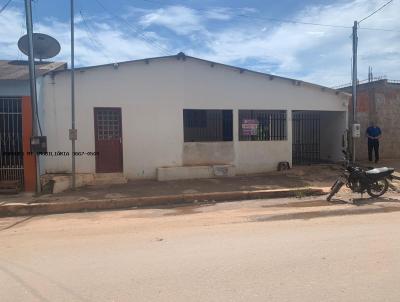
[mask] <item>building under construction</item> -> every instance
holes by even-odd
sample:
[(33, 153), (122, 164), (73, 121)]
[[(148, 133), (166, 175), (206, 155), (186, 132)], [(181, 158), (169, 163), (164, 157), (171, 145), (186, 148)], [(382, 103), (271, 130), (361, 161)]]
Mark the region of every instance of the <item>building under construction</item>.
[[(356, 140), (357, 160), (368, 160), (367, 139), (365, 133), (371, 120), (382, 129), (382, 136), (380, 140), (380, 154), (381, 158), (400, 158), (400, 125), (398, 121), (400, 114), (400, 81), (383, 79), (374, 80), (371, 76), (368, 81), (359, 82), (357, 86), (357, 118), (361, 126), (361, 130), (362, 134), (360, 138)], [(339, 90), (350, 93), (352, 92), (352, 87), (348, 86), (339, 89)], [(352, 112), (352, 104), (350, 101), (349, 108), (349, 121), (353, 121)]]

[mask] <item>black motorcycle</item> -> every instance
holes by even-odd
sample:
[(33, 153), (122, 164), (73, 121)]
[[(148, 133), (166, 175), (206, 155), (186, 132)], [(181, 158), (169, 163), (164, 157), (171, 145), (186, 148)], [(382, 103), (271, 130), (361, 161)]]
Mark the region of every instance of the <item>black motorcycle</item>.
[(349, 157), (345, 151), (343, 151), (345, 158), (345, 165), (344, 163), (345, 170), (343, 174), (338, 177), (331, 189), (327, 198), (328, 202), (341, 188), (344, 185), (350, 188), (353, 192), (362, 194), (366, 192), (372, 197), (379, 197), (386, 193), (389, 186), (388, 179), (392, 181), (393, 177), (394, 169), (385, 167), (377, 168), (370, 168), (372, 167), (365, 168), (350, 162)]

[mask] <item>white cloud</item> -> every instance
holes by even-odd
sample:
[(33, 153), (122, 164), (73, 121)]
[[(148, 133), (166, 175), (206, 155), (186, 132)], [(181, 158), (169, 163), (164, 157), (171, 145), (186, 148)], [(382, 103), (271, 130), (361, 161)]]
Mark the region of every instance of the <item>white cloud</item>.
[[(75, 58), (77, 66), (92, 65), (164, 55), (168, 46), (166, 40), (159, 37), (156, 33), (148, 32), (140, 33), (129, 31), (122, 31), (119, 24), (108, 24), (96, 19), (95, 17), (85, 18), (91, 21), (84, 23), (80, 17), (75, 28)], [(20, 54), (17, 45), (18, 38), (27, 32), (19, 30), (25, 19), (22, 12), (14, 8), (10, 8), (2, 13), (2, 18), (0, 18), (0, 57), (3, 59), (26, 59), (26, 56)], [(52, 18), (35, 24), (35, 32), (42, 32), (50, 35), (57, 39), (61, 45), (61, 52), (54, 60), (70, 62), (70, 25)], [(86, 26), (90, 26), (89, 30)]]
[[(153, 10), (132, 7), (124, 17), (131, 24), (139, 20), (139, 27), (130, 27), (116, 19), (102, 16), (85, 16), (86, 22), (79, 18), (76, 28), (76, 55), (77, 65), (88, 65), (165, 55), (166, 48), (171, 55), (184, 49), (188, 54), (215, 61), (332, 86), (350, 81), (351, 51), (351, 28), (341, 28), (321, 27), (301, 24), (270, 22), (256, 18), (257, 10), (250, 8), (234, 9), (217, 7), (199, 11), (185, 6), (169, 6)], [(400, 79), (400, 32), (376, 31), (362, 29), (366, 27), (400, 29), (400, 18), (396, 15), (400, 10), (400, 1), (394, 1), (388, 7), (361, 23), (359, 34), (359, 79), (366, 78), (369, 64), (373, 67), (375, 76), (386, 75), (390, 78)], [(344, 25), (352, 27), (354, 19), (359, 19), (367, 15), (382, 4), (380, 0), (356, 0), (335, 2), (329, 5), (308, 6), (290, 18), (303, 22)], [(9, 8), (0, 15), (0, 57), (5, 58), (16, 59), (19, 53), (16, 43), (23, 33), (24, 17), (22, 12), (13, 8)], [(36, 30), (52, 35), (61, 42), (62, 50), (57, 60), (69, 61), (69, 25), (52, 18), (42, 20), (35, 25)], [(240, 13), (255, 17), (241, 18), (236, 15)], [(90, 26), (87, 30), (85, 23)]]
[(18, 40), (23, 34), (23, 16), (21, 12), (14, 10), (8, 9), (3, 12), (0, 19), (0, 38), (1, 36), (0, 45), (1, 57), (14, 57), (19, 51), (17, 45)]
[(183, 6), (170, 6), (165, 8), (161, 8), (154, 11), (146, 14), (140, 18), (139, 22), (142, 26), (147, 27), (151, 25), (157, 25), (164, 26), (177, 33), (178, 34), (185, 35), (193, 32), (198, 31), (204, 30), (201, 18), (196, 11), (187, 7)]
[[(287, 23), (271, 23), (266, 27), (264, 22), (248, 22), (247, 25), (231, 26), (217, 32), (212, 32), (205, 44), (208, 48), (202, 49), (193, 49), (190, 53), (214, 60), (231, 64), (241, 64), (245, 66), (250, 61), (258, 61), (260, 66), (272, 66), (264, 69), (281, 75), (298, 78), (331, 86), (349, 81), (350, 76), (351, 48), (351, 28), (346, 29)], [(387, 28), (394, 28), (400, 30), (400, 19), (395, 17), (400, 10), (400, 2), (392, 2), (391, 7), (362, 22), (359, 32), (359, 79), (367, 78), (368, 65), (373, 65), (376, 75), (385, 74), (393, 78), (400, 78), (400, 33), (379, 31), (363, 30), (362, 27)], [(381, 0), (357, 0), (352, 2), (341, 2), (333, 5), (307, 7), (293, 18), (301, 22), (344, 25), (351, 27), (355, 18), (362, 18), (381, 5)], [(253, 67), (257, 64), (251, 63)]]
[(205, 11), (205, 17), (212, 20), (218, 20), (225, 21), (229, 20), (233, 17), (232, 14), (232, 10), (227, 8), (221, 7), (219, 8), (215, 8)]
[(255, 11), (248, 8), (234, 10), (227, 7), (217, 7), (206, 9), (197, 10), (192, 8), (180, 5), (173, 5), (153, 10), (139, 10), (136, 8), (131, 8), (126, 16), (127, 18), (135, 16), (139, 13), (145, 13), (139, 18), (139, 23), (144, 27), (148, 27), (154, 25), (163, 26), (180, 35), (186, 35), (194, 33), (200, 33), (204, 34), (208, 32), (208, 30), (206, 30), (207, 22), (212, 21), (227, 21), (232, 19), (237, 12), (246, 13), (251, 13)]
[[(186, 48), (189, 54), (220, 62), (231, 64), (236, 64), (282, 75), (329, 85), (349, 81), (351, 56), (351, 28), (335, 28), (302, 24), (270, 22), (255, 18), (241, 18), (237, 16), (238, 12), (228, 8), (217, 8), (199, 11), (183, 6), (169, 6), (142, 14), (141, 23), (145, 27), (153, 25), (163, 26), (188, 39), (193, 45)], [(400, 62), (400, 42), (399, 33), (363, 30), (362, 27), (395, 28), (400, 29), (400, 19), (395, 15), (400, 9), (399, 2), (393, 2), (389, 7), (361, 23), (359, 49), (360, 78), (364, 78), (361, 73), (371, 64), (377, 72), (400, 78), (400, 72), (398, 66)], [(331, 24), (352, 27), (354, 19), (360, 19), (381, 5), (381, 0), (355, 0), (348, 2), (342, 1), (327, 5), (308, 6), (291, 18), (304, 23), (312, 23)], [(213, 26), (212, 21), (224, 21), (224, 27), (216, 30)], [(255, 9), (247, 8), (240, 11), (245, 14), (255, 13)]]

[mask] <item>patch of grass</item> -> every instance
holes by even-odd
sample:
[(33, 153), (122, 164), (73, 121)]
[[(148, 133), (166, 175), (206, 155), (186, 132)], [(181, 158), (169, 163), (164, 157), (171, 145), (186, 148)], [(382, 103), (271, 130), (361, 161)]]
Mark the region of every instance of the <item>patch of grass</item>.
[(308, 190), (307, 187), (306, 189), (302, 189), (295, 191), (295, 197), (300, 199), (305, 197), (309, 194), (307, 194)]

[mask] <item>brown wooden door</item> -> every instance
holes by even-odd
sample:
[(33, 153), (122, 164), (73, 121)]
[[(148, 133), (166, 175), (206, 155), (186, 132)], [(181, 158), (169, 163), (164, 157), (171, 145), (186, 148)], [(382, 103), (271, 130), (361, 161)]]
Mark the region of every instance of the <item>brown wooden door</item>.
[(121, 108), (94, 108), (95, 138), (95, 151), (97, 152), (96, 161), (96, 173), (123, 172), (122, 139)]

